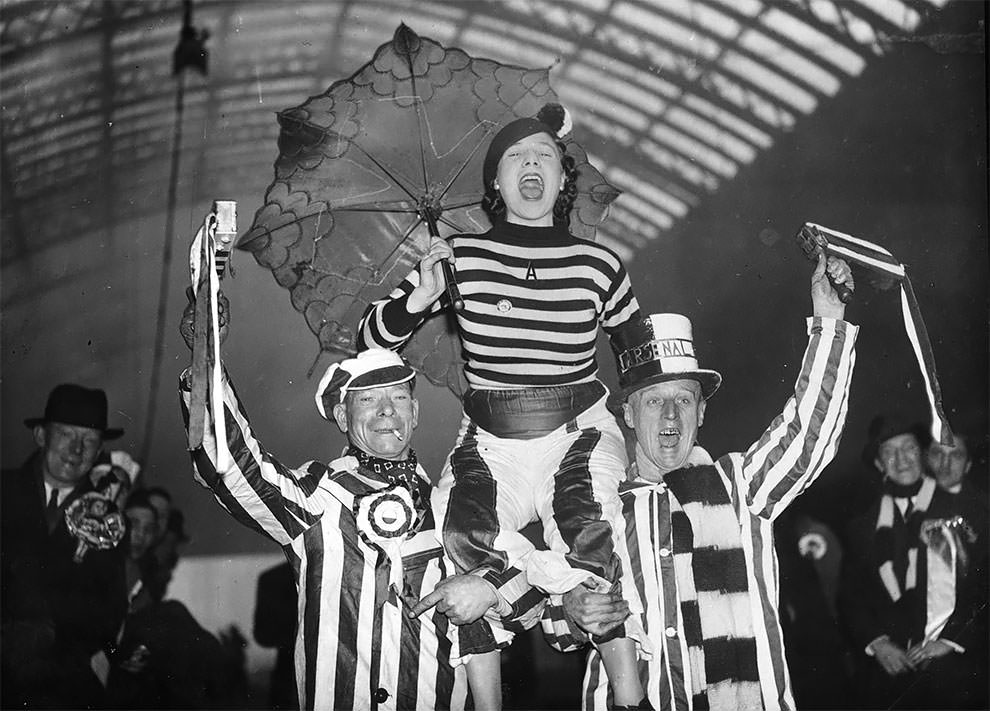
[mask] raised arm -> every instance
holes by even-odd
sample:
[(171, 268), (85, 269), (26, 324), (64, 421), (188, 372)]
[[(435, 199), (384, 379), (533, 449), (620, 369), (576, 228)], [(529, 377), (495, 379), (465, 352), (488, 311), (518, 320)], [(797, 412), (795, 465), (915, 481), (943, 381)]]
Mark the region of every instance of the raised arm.
[(813, 482), (835, 455), (847, 414), (849, 387), (855, 361), (855, 341), (859, 328), (842, 320), (845, 307), (827, 279), (826, 269), (838, 283), (853, 283), (849, 268), (842, 260), (831, 258), (826, 262), (822, 257), (812, 277), (813, 316), (807, 321), (809, 340), (795, 384), (794, 393), (758, 441), (743, 454), (729, 455), (737, 460), (733, 469), (741, 478), (740, 487), (746, 494), (746, 504), (753, 514), (772, 519)]
[(443, 293), (445, 284), (440, 265), (443, 260), (453, 261), (453, 251), (449, 244), (441, 238), (433, 237), (429, 251), (416, 268), (386, 297), (370, 304), (363, 315), (358, 326), (357, 347), (359, 351), (374, 347), (396, 350), (407, 342), (416, 328), (429, 314), (438, 312), (441, 308), (440, 297)]
[[(327, 471), (321, 464), (313, 463), (299, 470), (288, 469), (269, 454), (255, 437), (243, 408), (225, 372), (221, 383), (226, 435), (225, 445), (231, 456), (221, 468), (216, 433), (217, 414), (213, 409), (212, 398), (206, 398), (204, 415), (205, 423), (202, 445), (191, 452), (195, 476), (200, 483), (212, 490), (219, 503), (239, 521), (271, 538), (284, 546), (318, 520), (324, 506), (322, 497), (314, 496), (320, 479)], [(190, 371), (186, 370), (180, 378), (181, 405), (185, 426), (188, 432), (190, 417)], [(191, 348), (194, 323), (194, 304), (190, 303), (183, 314), (180, 331)], [(226, 315), (229, 311), (225, 298), (221, 298), (221, 340), (226, 334)]]

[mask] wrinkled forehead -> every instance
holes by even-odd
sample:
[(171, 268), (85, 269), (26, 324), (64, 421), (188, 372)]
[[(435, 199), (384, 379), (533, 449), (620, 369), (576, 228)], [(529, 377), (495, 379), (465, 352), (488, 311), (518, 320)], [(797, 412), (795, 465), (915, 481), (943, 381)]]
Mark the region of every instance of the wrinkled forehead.
[(349, 389), (345, 396), (345, 403), (364, 396), (380, 397), (387, 396), (393, 396), (400, 393), (409, 394), (413, 393), (413, 380), (391, 385), (370, 387), (357, 389)]
[(685, 394), (690, 394), (699, 399), (701, 398), (701, 384), (698, 380), (690, 378), (679, 378), (651, 383), (630, 394), (630, 401), (634, 398), (641, 399), (651, 395), (668, 397)]

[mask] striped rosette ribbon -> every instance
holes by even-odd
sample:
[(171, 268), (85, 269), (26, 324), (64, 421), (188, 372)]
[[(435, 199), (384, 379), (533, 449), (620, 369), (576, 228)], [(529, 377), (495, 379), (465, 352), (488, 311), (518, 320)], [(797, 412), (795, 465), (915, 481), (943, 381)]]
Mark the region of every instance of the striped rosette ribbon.
[(851, 265), (856, 265), (891, 278), (899, 284), (904, 326), (919, 365), (925, 386), (931, 414), (931, 433), (934, 440), (951, 447), (954, 443), (953, 436), (942, 407), (941, 391), (937, 376), (933, 354), (926, 327), (919, 308), (905, 265), (897, 261), (893, 255), (881, 246), (823, 226), (808, 222), (802, 229), (815, 231), (827, 254), (843, 259)]
[(193, 292), (196, 298), (194, 338), (190, 380), (191, 388), (189, 410), (188, 447), (191, 451), (202, 446), (206, 429), (206, 404), (209, 397), (214, 417), (214, 432), (217, 449), (217, 467), (221, 470), (229, 466), (232, 458), (226, 444), (221, 362), (220, 355), (219, 286), (236, 232), (236, 202), (219, 200), (214, 202), (212, 211), (207, 215), (190, 248), (190, 273)]

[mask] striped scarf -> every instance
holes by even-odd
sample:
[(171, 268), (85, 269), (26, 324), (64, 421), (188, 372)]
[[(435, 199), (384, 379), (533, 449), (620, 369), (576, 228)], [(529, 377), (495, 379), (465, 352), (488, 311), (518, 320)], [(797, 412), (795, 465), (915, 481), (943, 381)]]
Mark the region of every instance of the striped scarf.
[(917, 562), (919, 543), (919, 526), (930, 504), (936, 489), (935, 479), (923, 476), (913, 502), (914, 508), (904, 520), (895, 502), (895, 493), (888, 487), (881, 499), (876, 524), (876, 548), (880, 562), (879, 575), (891, 600), (896, 603), (904, 593), (915, 588), (917, 581)]
[(675, 567), (686, 641), (688, 645), (695, 709), (719, 709), (728, 710), (763, 708), (759, 679), (756, 643), (751, 612), (745, 556), (740, 540), (738, 518), (724, 483), (714, 465), (688, 467), (665, 474), (664, 482), (670, 490), (671, 524)]

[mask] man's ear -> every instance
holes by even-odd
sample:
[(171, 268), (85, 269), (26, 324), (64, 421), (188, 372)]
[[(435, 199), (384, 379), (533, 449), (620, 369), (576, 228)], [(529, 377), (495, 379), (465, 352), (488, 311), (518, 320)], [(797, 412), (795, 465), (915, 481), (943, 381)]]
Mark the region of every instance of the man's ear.
[(702, 399), (698, 406), (698, 425), (699, 429), (703, 424), (704, 422), (704, 417), (707, 405), (707, 400)]
[(414, 430), (418, 425), (418, 421), (420, 405), (418, 399), (414, 398), (411, 400), (412, 406), (412, 419), (411, 426)]
[(44, 448), (47, 440), (47, 433), (44, 425), (35, 425), (33, 428), (33, 438), (35, 443), (38, 448)]
[(347, 425), (347, 409), (345, 403), (339, 403), (333, 407), (332, 413), (336, 423), (341, 432), (346, 434), (348, 430)]
[(622, 403), (621, 407), (622, 407), (623, 418), (626, 425), (631, 429), (635, 429), (633, 413), (632, 406), (627, 401)]

